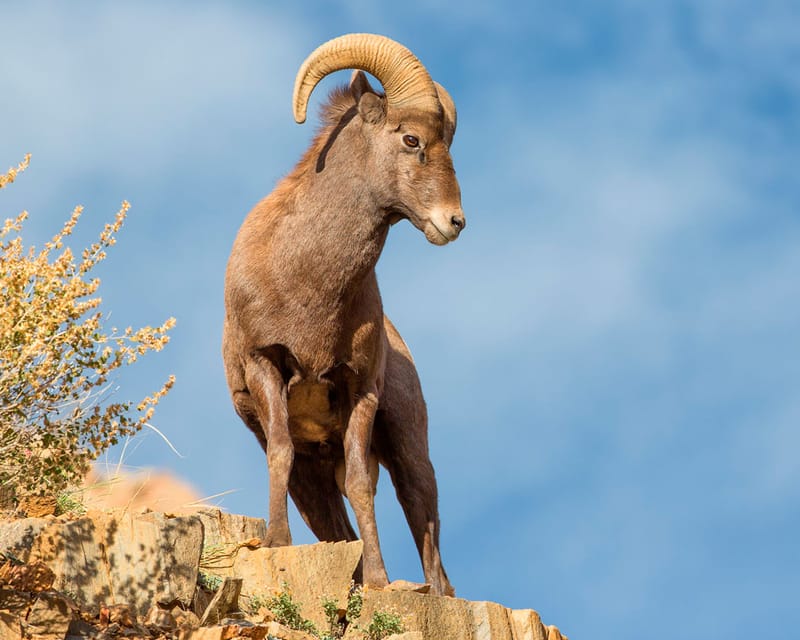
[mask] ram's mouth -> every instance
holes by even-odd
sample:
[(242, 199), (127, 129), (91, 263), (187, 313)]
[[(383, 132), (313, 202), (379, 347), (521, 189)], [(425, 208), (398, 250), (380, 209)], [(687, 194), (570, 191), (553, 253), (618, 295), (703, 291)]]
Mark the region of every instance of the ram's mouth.
[(416, 228), (423, 232), (427, 240), (433, 244), (441, 246), (450, 242), (455, 238), (449, 236), (441, 230), (439, 226), (430, 218), (421, 218), (417, 216), (409, 209), (401, 205), (397, 205), (387, 210), (387, 220), (391, 226), (402, 220), (407, 220), (413, 224)]
[(430, 243), (440, 246), (450, 243), (451, 239), (446, 234), (442, 232), (436, 224), (432, 221), (428, 221), (423, 230), (423, 232)]

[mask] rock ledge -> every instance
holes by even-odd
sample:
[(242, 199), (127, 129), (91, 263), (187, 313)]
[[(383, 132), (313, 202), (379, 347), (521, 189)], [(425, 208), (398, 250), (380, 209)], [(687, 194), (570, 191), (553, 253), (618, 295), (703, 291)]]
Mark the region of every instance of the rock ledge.
[[(93, 511), (77, 518), (45, 516), (0, 522), (0, 640), (23, 637), (52, 640), (92, 637), (177, 638), (184, 640), (226, 640), (237, 638), (292, 640), (314, 639), (313, 635), (281, 626), (261, 604), (289, 585), (293, 601), (300, 605), (300, 616), (313, 622), (319, 630), (328, 628), (321, 604), (323, 596), (345, 605), (362, 551), (361, 542), (322, 543), (278, 548), (259, 547), (266, 532), (264, 520), (212, 510), (177, 516), (157, 512)], [(401, 616), (405, 633), (391, 637), (399, 640), (559, 640), (563, 637), (556, 627), (544, 625), (534, 610), (511, 610), (492, 602), (477, 602), (420, 593), (420, 585), (398, 582), (400, 590), (364, 590), (361, 620), (369, 620), (375, 611), (391, 611)], [(360, 640), (365, 634), (352, 626), (345, 631), (344, 640)]]

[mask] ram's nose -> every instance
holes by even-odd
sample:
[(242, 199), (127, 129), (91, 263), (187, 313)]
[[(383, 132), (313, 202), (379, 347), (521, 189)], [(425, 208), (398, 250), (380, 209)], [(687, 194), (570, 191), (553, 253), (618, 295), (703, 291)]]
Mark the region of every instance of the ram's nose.
[(437, 207), (431, 211), (427, 220), (425, 232), (428, 240), (435, 244), (444, 244), (456, 240), (466, 224), (465, 217), (460, 207)]
[(458, 235), (466, 226), (466, 220), (463, 212), (459, 212), (454, 214), (450, 217), (450, 223), (453, 228)]

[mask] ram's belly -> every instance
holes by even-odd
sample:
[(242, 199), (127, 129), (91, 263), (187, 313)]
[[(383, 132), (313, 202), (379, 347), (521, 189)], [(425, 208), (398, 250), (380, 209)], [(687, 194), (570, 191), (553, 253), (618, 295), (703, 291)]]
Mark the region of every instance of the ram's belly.
[(330, 385), (316, 382), (300, 382), (291, 387), (288, 398), (289, 425), (293, 441), (297, 443), (309, 442), (325, 442), (337, 437), (340, 431), (339, 424), (339, 413), (334, 403)]

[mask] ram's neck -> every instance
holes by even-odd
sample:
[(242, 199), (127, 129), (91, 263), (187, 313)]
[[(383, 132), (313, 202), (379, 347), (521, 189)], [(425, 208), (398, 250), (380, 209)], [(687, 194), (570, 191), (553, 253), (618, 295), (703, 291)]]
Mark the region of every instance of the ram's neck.
[(318, 293), (333, 294), (341, 298), (356, 294), (367, 276), (372, 274), (385, 243), (389, 226), (385, 215), (369, 190), (368, 165), (356, 140), (362, 134), (346, 127), (332, 136), (320, 135), (293, 175), (294, 182), (292, 214), (283, 222), (296, 239), (291, 254), (295, 267), (308, 275), (308, 279), (323, 288)]
[(357, 287), (364, 277), (373, 271), (385, 244), (389, 226), (375, 206), (368, 198), (354, 198), (349, 184), (331, 184), (322, 189), (310, 189), (303, 197), (304, 202), (298, 202), (298, 221), (303, 220), (307, 236), (304, 240), (303, 252), (311, 264), (307, 266), (314, 270), (322, 282), (326, 282), (340, 290)]
[(291, 189), (281, 190), (288, 198), (276, 207), (284, 212), (267, 241), (272, 243), (270, 272), (281, 280), (292, 283), (290, 297), (298, 304), (315, 308), (312, 313), (328, 314), (339, 313), (367, 288), (376, 290), (374, 270), (386, 240), (389, 226), (385, 216), (371, 199), (364, 188), (365, 180), (359, 176), (335, 171), (331, 167), (320, 173), (305, 171), (290, 176)]

